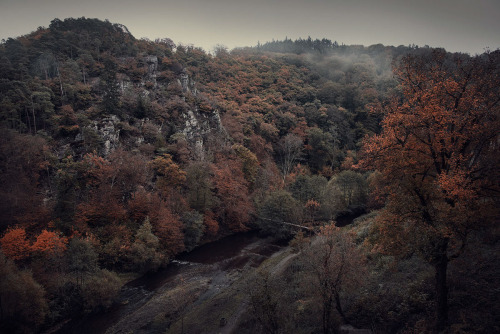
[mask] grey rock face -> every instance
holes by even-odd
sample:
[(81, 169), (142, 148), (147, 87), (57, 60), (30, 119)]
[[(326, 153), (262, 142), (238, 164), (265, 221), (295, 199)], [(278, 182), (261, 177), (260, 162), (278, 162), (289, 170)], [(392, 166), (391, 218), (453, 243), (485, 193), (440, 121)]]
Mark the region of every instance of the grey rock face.
[(188, 72), (184, 69), (180, 75), (178, 81), (182, 88), (183, 93), (190, 93), (196, 96), (198, 92), (195, 86), (195, 82), (191, 79), (187, 73)]
[(144, 58), (144, 60), (147, 65), (147, 73), (145, 79), (145, 81), (149, 81), (153, 82), (155, 87), (156, 87), (157, 83), (156, 79), (157, 77), (158, 63), (158, 57), (156, 56), (149, 55)]
[(226, 136), (225, 130), (221, 122), (220, 116), (217, 110), (210, 113), (202, 113), (196, 108), (194, 111), (190, 110), (186, 113), (182, 114), (185, 120), (185, 125), (182, 132), (186, 139), (193, 149), (196, 158), (203, 160), (205, 155), (205, 151), (204, 144), (210, 136)]
[(93, 128), (99, 135), (103, 141), (103, 152), (102, 152), (105, 157), (109, 155), (115, 149), (119, 146), (119, 137), (120, 131), (117, 126), (119, 122), (119, 118), (115, 115), (110, 115), (98, 121), (94, 121)]

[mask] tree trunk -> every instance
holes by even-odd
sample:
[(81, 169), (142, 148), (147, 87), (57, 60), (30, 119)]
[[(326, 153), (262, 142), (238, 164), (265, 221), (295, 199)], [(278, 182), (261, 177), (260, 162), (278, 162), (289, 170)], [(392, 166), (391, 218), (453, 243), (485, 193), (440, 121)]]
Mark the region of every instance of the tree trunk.
[(323, 302), (323, 314), (322, 318), (323, 326), (323, 333), (326, 334), (330, 334), (330, 321), (332, 305), (333, 302), (331, 296), (328, 299)]
[(446, 328), (448, 321), (448, 298), (447, 275), (447, 268), (449, 260), (446, 252), (448, 244), (448, 240), (445, 240), (440, 247), (440, 253), (436, 259), (434, 264), (435, 272), (435, 279), (436, 307), (435, 311), (436, 321), (435, 328), (436, 326), (436, 332), (439, 332)]
[[(25, 109), (26, 117), (29, 129), (29, 133), (31, 134), (32, 133), (31, 126), (31, 122), (29, 114), (27, 109), (25, 106)], [(13, 122), (13, 128), (15, 128), (15, 124)]]
[(37, 133), (36, 122), (34, 106), (33, 101), (33, 96), (31, 96), (31, 102), (33, 121), (34, 130), (34, 134), (36, 134)]
[(58, 66), (57, 69), (58, 77), (60, 85), (61, 101), (63, 101), (64, 94), (64, 90), (62, 82), (61, 75), (59, 71), (59, 70)]
[(341, 305), (340, 296), (337, 292), (335, 295), (336, 308), (340, 315), (342, 319), (345, 324), (350, 324), (350, 323), (347, 319), (344, 313)]

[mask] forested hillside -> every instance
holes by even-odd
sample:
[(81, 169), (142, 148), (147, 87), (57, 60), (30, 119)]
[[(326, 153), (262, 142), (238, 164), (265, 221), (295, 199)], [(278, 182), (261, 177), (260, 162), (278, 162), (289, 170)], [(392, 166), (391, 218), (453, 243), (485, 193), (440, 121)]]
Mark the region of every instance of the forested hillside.
[[(447, 260), (448, 249), (462, 253), (468, 237), (481, 246), (478, 267), (468, 263), (452, 268), (456, 274), (482, 269), (485, 290), (492, 286), (491, 277), (496, 270), (494, 250), (498, 243), (497, 211), (498, 197), (498, 124), (498, 51), (476, 57), (414, 46), (349, 46), (326, 40), (283, 40), (231, 51), (219, 45), (212, 54), (193, 46), (177, 45), (169, 38), (153, 41), (133, 38), (125, 26), (95, 19), (53, 19), (49, 27), (0, 43), (0, 273), (1, 331), (36, 332), (82, 312), (92, 312), (107, 308), (131, 273), (145, 273), (165, 266), (178, 254), (230, 234), (254, 229), (289, 241), (302, 251), (306, 236), (290, 224), (318, 230), (323, 225), (348, 223), (360, 214), (369, 213), (350, 228), (348, 251), (352, 259), (352, 278), (364, 275), (358, 269), (377, 273), (371, 278), (373, 296), (359, 293), (346, 298), (348, 306), (340, 308), (340, 289), (330, 291), (328, 308), (314, 330), (329, 332), (333, 322), (356, 322), (366, 327), (385, 324), (385, 331), (413, 333), (409, 327), (431, 328), (435, 295), (441, 304), (448, 296), (432, 292), (432, 266)], [(455, 332), (488, 332), (497, 326), (492, 316), (468, 315), (462, 303), (469, 294), (466, 286), (462, 295), (450, 294), (453, 300)], [(472, 275), (469, 282), (483, 313), (493, 304)], [(398, 273), (387, 284), (397, 286), (396, 306), (381, 297), (387, 287), (377, 284), (390, 276), (390, 269)], [(416, 274), (410, 264), (422, 253), (428, 274)], [(410, 288), (401, 288), (405, 269), (419, 277)], [(338, 245), (338, 230), (328, 226), (319, 233)], [(429, 162), (414, 152), (425, 152), (430, 146)], [(440, 328), (449, 322), (437, 310)], [(295, 285), (299, 274), (287, 279)]]

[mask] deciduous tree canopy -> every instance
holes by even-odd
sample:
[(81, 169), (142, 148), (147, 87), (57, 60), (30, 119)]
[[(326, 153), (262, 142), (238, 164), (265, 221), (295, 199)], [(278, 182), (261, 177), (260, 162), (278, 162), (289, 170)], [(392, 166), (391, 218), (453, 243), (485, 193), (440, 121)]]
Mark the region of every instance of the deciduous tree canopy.
[(420, 56), (412, 55), (404, 57), (396, 73), (401, 81), (403, 96), (380, 108), (384, 115), (382, 132), (367, 140), (364, 147), (365, 163), (382, 172), (389, 196), (384, 214), (379, 217), (382, 243), (389, 249), (400, 251), (418, 249), (436, 269), (436, 316), (438, 329), (444, 328), (447, 321), (447, 290), (446, 275), (448, 262), (460, 254), (464, 248), (470, 231), (484, 224), (493, 224), (498, 217), (499, 163), (498, 149), (500, 122), (500, 52), (495, 52), (471, 58), (437, 51)]

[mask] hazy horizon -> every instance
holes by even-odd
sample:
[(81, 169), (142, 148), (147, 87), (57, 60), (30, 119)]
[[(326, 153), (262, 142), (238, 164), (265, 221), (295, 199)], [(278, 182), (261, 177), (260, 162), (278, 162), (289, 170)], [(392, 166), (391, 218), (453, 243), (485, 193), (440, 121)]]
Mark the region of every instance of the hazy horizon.
[(62, 0), (41, 1), (29, 0), (22, 1), (0, 0), (0, 39), (15, 38), (29, 33), (41, 26), (48, 27), (51, 20), (82, 17), (95, 18), (125, 25), (136, 38), (170, 38), (177, 44), (190, 44), (211, 51), (218, 43), (229, 48), (252, 46), (274, 40), (305, 38), (325, 38), (349, 45), (358, 44), (367, 46), (379, 43), (392, 46), (415, 44), (421, 46), (442, 47), (451, 52), (483, 53), (487, 48), (494, 50), (500, 47), (500, 22), (498, 18), (500, 10), (500, 0), (412, 1), (382, 0), (378, 1), (361, 0), (343, 1), (312, 0), (308, 1), (290, 0), (256, 0), (252, 1), (206, 0), (187, 0), (182, 2), (167, 0), (122, 1), (114, 0), (104, 2), (93, 0), (84, 1)]

